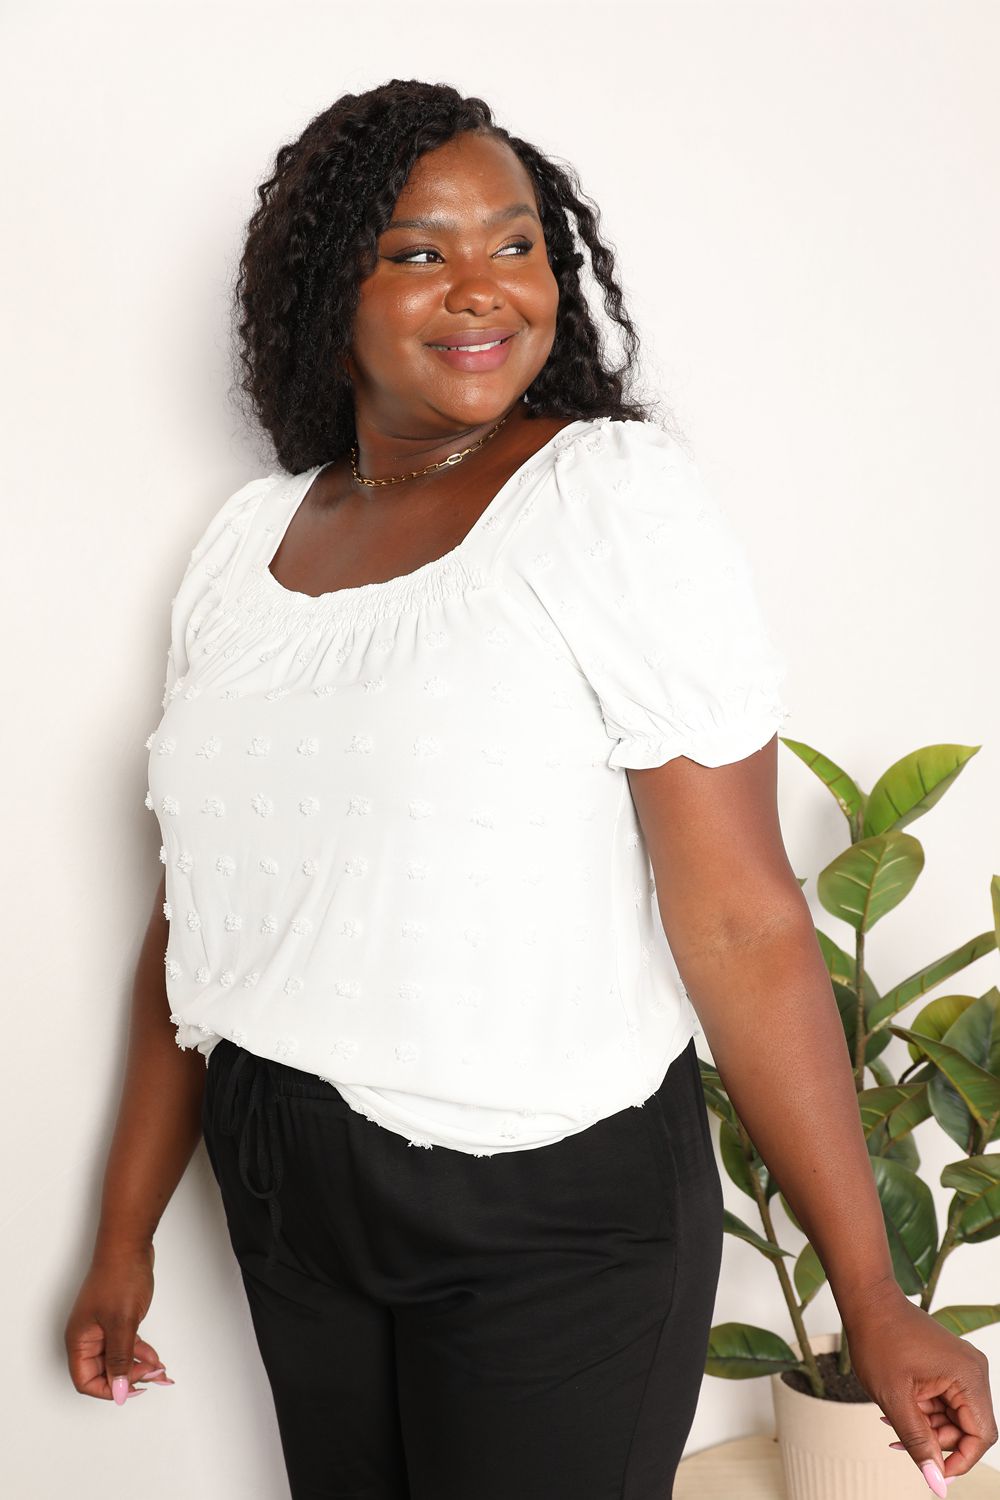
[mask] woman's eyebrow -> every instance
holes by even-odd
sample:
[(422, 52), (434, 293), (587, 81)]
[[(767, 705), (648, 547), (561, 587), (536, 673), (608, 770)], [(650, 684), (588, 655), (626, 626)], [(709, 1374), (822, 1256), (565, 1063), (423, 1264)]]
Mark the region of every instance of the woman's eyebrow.
[[(386, 226), (387, 230), (400, 228), (434, 231), (455, 231), (460, 227), (455, 221), (442, 218), (431, 218), (427, 219), (412, 218), (408, 219), (394, 219)], [(539, 222), (535, 210), (528, 203), (514, 203), (481, 220), (482, 227), (487, 228), (499, 223), (522, 216), (529, 216)]]

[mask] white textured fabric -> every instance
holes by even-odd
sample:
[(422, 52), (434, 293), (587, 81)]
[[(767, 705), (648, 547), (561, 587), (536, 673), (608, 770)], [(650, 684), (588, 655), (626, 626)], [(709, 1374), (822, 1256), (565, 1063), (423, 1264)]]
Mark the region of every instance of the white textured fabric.
[(743, 549), (692, 460), (656, 423), (601, 419), (574, 421), (517, 469), (455, 549), (405, 576), (312, 597), (283, 588), (267, 567), (321, 465), (297, 476), (275, 471), (236, 490), (208, 522), (173, 601), (163, 717), (148, 739), (149, 805), (160, 822), (169, 925), (165, 979), (178, 1045), (208, 1055), (220, 1036), (330, 1081), (357, 1112), (423, 1146), (441, 1145), (482, 1156), (552, 1143), (650, 1095), (699, 1026), (660, 925), (652, 872), (624, 767), (653, 767), (681, 754), (713, 767), (760, 749), (789, 714), (779, 693), (786, 668), (767, 631)]

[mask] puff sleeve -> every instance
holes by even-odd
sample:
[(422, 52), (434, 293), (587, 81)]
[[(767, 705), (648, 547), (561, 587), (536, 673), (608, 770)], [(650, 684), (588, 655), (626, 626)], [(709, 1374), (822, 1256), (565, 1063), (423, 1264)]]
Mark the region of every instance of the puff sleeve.
[(683, 754), (709, 768), (742, 759), (767, 743), (790, 713), (783, 696), (787, 665), (770, 635), (745, 552), (725, 513), (702, 479), (698, 466), (671, 436), (654, 423), (603, 418), (579, 440), (568, 445), (554, 466), (555, 500), (540, 550), (525, 563), (524, 577), (595, 692), (612, 746), (607, 763), (611, 767), (650, 768)]
[(282, 475), (272, 473), (250, 481), (229, 496), (211, 517), (192, 550), (176, 594), (170, 602), (169, 638), (162, 708), (182, 690), (190, 668), (192, 648), (206, 614), (224, 598), (236, 561), (243, 547), (252, 517), (262, 497)]

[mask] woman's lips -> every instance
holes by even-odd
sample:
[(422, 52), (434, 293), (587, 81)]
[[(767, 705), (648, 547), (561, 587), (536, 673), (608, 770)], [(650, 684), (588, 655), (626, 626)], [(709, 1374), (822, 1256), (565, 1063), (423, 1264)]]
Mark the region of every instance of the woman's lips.
[(499, 367), (506, 361), (511, 343), (516, 334), (509, 336), (492, 348), (475, 352), (460, 348), (444, 349), (428, 345), (432, 353), (453, 368), (470, 372), (490, 371)]

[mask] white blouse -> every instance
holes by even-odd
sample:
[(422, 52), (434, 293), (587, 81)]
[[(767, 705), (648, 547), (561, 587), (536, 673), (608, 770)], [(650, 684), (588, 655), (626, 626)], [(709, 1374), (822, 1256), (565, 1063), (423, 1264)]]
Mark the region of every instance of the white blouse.
[(654, 421), (574, 420), (518, 468), (455, 549), (403, 576), (312, 597), (283, 587), (267, 566), (321, 465), (295, 475), (274, 471), (241, 487), (211, 516), (172, 602), (164, 714), (149, 738), (147, 805), (159, 819), (166, 876), (166, 985), (178, 1046), (209, 1054), (220, 1037), (328, 1080), (356, 1112), (424, 1147), (441, 1145), (479, 1156), (551, 1144), (650, 1096), (699, 1026), (661, 926), (648, 854), (624, 772), (684, 755), (709, 767), (742, 759), (765, 744), (789, 714), (779, 694), (786, 671), (762, 617), (745, 553), (691, 458)]

